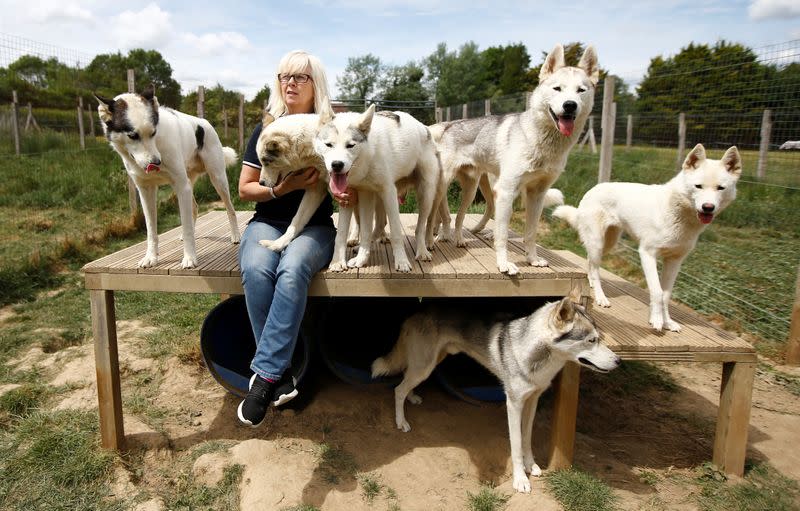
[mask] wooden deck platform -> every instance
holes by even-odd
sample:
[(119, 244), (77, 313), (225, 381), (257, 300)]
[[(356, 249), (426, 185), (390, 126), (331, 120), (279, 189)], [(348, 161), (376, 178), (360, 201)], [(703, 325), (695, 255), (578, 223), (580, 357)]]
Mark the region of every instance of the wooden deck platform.
[[(521, 238), (511, 238), (508, 258), (519, 265), (522, 273), (512, 278), (497, 272), (493, 244), (466, 231), (467, 248), (460, 248), (451, 243), (438, 243), (431, 262), (416, 262), (413, 257), (415, 215), (406, 214), (401, 217), (406, 232), (405, 249), (414, 266), (410, 273), (394, 272), (392, 252), (388, 244), (374, 249), (367, 267), (340, 273), (322, 271), (311, 281), (310, 296), (429, 297), (566, 296), (574, 285), (581, 285), (588, 294), (584, 260), (571, 252), (539, 249), (551, 265), (546, 268), (535, 268), (525, 264)], [(197, 219), (196, 234), (199, 266), (189, 270), (179, 268), (183, 250), (179, 227), (159, 236), (159, 264), (152, 268), (138, 268), (137, 263), (145, 253), (145, 241), (87, 264), (83, 269), (87, 288), (90, 292), (97, 371), (102, 444), (109, 448), (123, 448), (124, 439), (114, 306), (114, 290), (238, 294), (243, 293), (237, 260), (238, 246), (231, 244), (224, 212), (214, 211)], [(647, 292), (609, 272), (603, 272), (604, 288), (613, 306), (608, 309), (595, 308), (592, 313), (605, 335), (605, 342), (624, 359), (691, 362), (721, 362), (723, 366), (721, 397), (713, 459), (725, 471), (741, 475), (743, 471), (756, 355), (748, 343), (710, 324), (687, 308), (675, 306), (670, 313), (684, 327), (681, 333), (654, 333), (647, 323)], [(574, 445), (580, 366), (569, 362), (555, 383), (556, 393), (551, 429), (550, 468), (560, 468), (571, 465)], [(242, 231), (253, 212), (239, 212), (238, 218)], [(479, 215), (470, 215), (465, 225), (475, 225)]]

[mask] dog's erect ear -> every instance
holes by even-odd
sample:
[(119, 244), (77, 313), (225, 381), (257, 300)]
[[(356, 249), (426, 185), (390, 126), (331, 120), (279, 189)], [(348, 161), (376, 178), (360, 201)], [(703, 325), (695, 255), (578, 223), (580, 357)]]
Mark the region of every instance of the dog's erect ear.
[(318, 125), (320, 128), (325, 125), (329, 123), (334, 119), (335, 115), (332, 115), (328, 112), (324, 113), (319, 114), (319, 123)]
[(740, 155), (736, 146), (732, 146), (726, 151), (721, 160), (726, 169), (738, 179), (742, 172), (742, 164)]
[(376, 108), (376, 104), (372, 104), (364, 113), (359, 120), (357, 127), (357, 129), (366, 135), (369, 133)]
[(557, 70), (565, 66), (564, 51), (562, 44), (557, 44), (546, 58), (540, 70), (539, 77), (539, 81), (542, 82)]
[(265, 110), (262, 119), (262, 130), (272, 123), (275, 119), (269, 112)]
[(578, 67), (584, 70), (589, 77), (592, 84), (596, 86), (599, 80), (599, 69), (597, 55), (594, 46), (590, 45), (585, 50), (579, 62)]
[(574, 305), (570, 297), (566, 297), (557, 304), (553, 313), (553, 320), (557, 328), (563, 328), (564, 324), (572, 321), (575, 315), (575, 310)]
[(98, 114), (101, 121), (105, 123), (111, 121), (113, 117), (114, 103), (116, 102), (112, 99), (108, 99), (98, 95), (94, 94), (95, 99), (98, 101)]
[(697, 169), (706, 159), (706, 153), (703, 145), (698, 143), (690, 152), (687, 156), (682, 166), (683, 170), (688, 170), (688, 171)]
[(155, 96), (155, 86), (153, 83), (149, 83), (151, 84), (147, 85), (140, 95), (145, 99), (149, 101), (153, 101)]

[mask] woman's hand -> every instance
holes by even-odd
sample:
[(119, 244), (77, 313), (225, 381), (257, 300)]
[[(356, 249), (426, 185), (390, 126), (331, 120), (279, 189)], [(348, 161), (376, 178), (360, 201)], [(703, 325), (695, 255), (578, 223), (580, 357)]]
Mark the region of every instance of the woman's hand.
[(297, 171), (288, 176), (273, 188), (276, 196), (282, 196), (293, 191), (301, 189), (307, 189), (313, 187), (319, 181), (319, 172), (315, 167), (310, 167), (304, 170)]
[(356, 190), (352, 188), (348, 187), (343, 194), (333, 193), (334, 199), (336, 200), (340, 207), (344, 207), (347, 208), (356, 206), (358, 202), (358, 195)]

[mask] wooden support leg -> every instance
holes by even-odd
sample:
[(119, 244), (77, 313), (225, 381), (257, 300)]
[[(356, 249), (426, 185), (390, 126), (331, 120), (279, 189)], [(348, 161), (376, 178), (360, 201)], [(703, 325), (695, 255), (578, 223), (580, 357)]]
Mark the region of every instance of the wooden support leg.
[(124, 448), (124, 431), (117, 344), (117, 339), (113, 291), (103, 290), (90, 290), (90, 294), (93, 334), (95, 342), (95, 355), (101, 438), (101, 443), (104, 448), (114, 449), (118, 450)]
[(554, 406), (551, 430), (551, 442), (548, 469), (556, 470), (571, 467), (573, 458), (580, 375), (580, 366), (573, 362), (567, 362), (557, 379), (556, 384)]
[(743, 476), (751, 405), (752, 391), (756, 364), (751, 362), (725, 362), (723, 366), (719, 409), (713, 453), (713, 461), (723, 472)]

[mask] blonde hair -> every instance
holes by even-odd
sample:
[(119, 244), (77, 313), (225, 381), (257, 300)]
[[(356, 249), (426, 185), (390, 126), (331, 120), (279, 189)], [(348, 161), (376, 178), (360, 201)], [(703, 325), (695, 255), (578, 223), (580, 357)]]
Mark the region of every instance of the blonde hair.
[(284, 55), (279, 64), (277, 72), (274, 77), (273, 89), (271, 92), (267, 107), (267, 111), (276, 118), (289, 112), (285, 103), (281, 90), (278, 74), (287, 73), (293, 74), (298, 73), (304, 73), (309, 70), (314, 90), (314, 113), (332, 117), (334, 113), (330, 103), (328, 84), (324, 68), (320, 60), (316, 57), (302, 50), (295, 50)]

